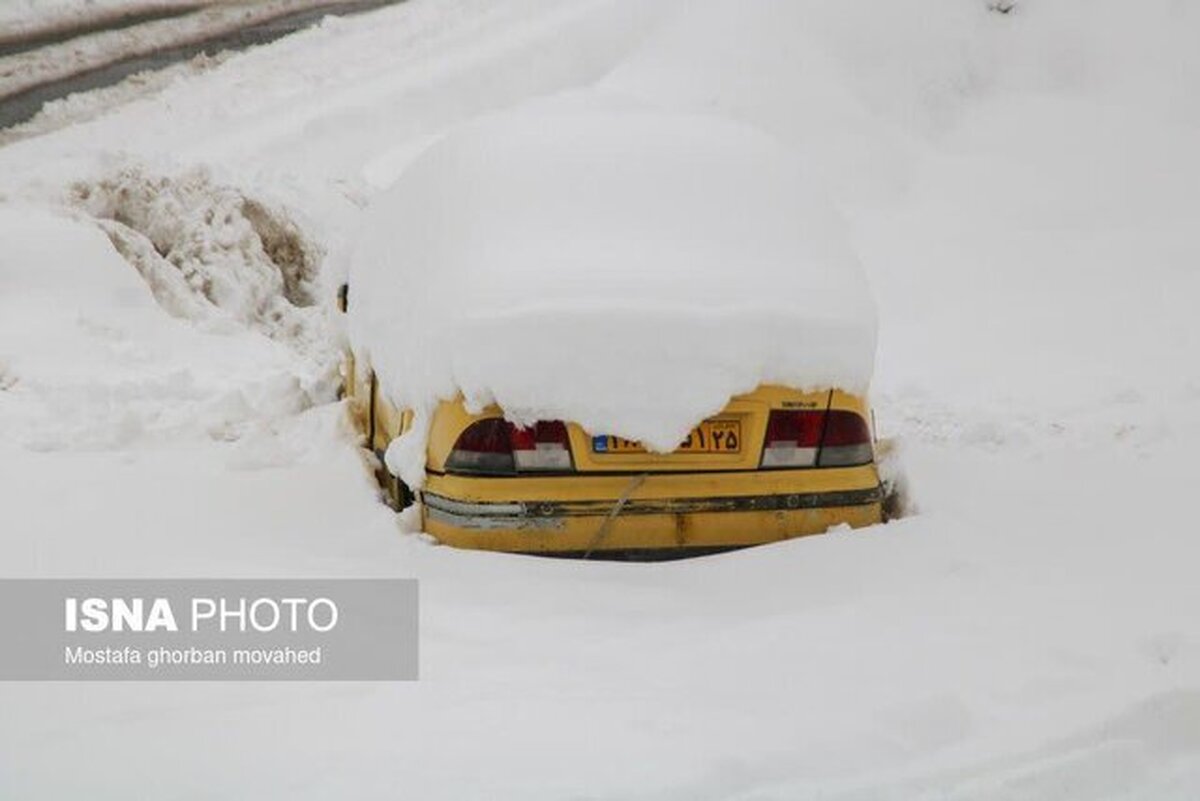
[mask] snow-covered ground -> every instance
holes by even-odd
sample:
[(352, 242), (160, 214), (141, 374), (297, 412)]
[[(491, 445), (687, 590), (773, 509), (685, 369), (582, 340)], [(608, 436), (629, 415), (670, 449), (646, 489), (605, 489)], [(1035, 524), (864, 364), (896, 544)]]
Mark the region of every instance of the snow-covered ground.
[[(418, 576), (422, 585), (421, 681), (407, 684), (11, 684), (0, 687), (0, 797), (313, 798), (1195, 799), (1200, 793), (1200, 552), (1191, 505), (1200, 433), (1200, 298), (1199, 10), (1168, 0), (1026, 0), (1004, 15), (968, 0), (644, 3), (639, 0), (413, 0), (406, 5), (324, 26), (241, 56), (92, 121), (0, 148), (0, 571), (9, 576)], [(538, 96), (591, 85), (673, 111), (720, 114), (760, 128), (793, 149), (838, 206), (875, 291), (880, 345), (873, 395), (881, 431), (899, 441), (918, 514), (884, 526), (685, 562), (644, 565), (578, 563), (453, 551), (407, 533), (376, 499), (331, 383), (339, 333), (327, 306), (368, 205), (425, 147), (454, 125)]]

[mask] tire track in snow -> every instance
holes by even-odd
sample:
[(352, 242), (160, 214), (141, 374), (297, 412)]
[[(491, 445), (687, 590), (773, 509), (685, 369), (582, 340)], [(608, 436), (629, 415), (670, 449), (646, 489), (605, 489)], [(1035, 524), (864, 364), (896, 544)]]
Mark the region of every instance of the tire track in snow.
[(34, 24), (12, 25), (10, 30), (0, 31), (0, 58), (27, 52), (51, 45), (63, 43), (86, 35), (129, 28), (146, 23), (183, 16), (210, 4), (210, 0), (197, 0), (186, 4), (168, 4), (156, 3), (128, 8), (102, 9), (83, 17), (55, 18)]
[(203, 54), (211, 55), (230, 50), (239, 50), (270, 42), (318, 23), (324, 16), (358, 14), (401, 3), (405, 0), (310, 0), (290, 3), (282, 2), (208, 8), (189, 14), (151, 21), (130, 28), (114, 28), (0, 59), (0, 129), (9, 128), (34, 118), (46, 103), (73, 94), (112, 85), (136, 73), (159, 69)]

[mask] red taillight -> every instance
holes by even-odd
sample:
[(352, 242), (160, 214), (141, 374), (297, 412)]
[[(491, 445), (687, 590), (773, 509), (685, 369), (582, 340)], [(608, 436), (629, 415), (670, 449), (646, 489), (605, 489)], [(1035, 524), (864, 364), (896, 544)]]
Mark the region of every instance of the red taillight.
[(827, 414), (825, 429), (819, 460), (819, 466), (852, 466), (870, 463), (873, 459), (873, 452), (870, 430), (865, 420), (859, 415), (851, 411), (843, 410), (830, 410)]
[(446, 463), (447, 470), (451, 472), (498, 474), (515, 473), (515, 464), (512, 452), (511, 425), (501, 418), (489, 418), (473, 422), (459, 437)]
[(761, 466), (766, 468), (861, 465), (871, 462), (873, 458), (869, 430), (864, 420), (854, 412), (842, 410), (799, 410), (773, 410), (769, 415)]
[(533, 471), (570, 471), (573, 467), (568, 434), (566, 425), (560, 421), (539, 421), (529, 428), (514, 428), (512, 434), (515, 464), (518, 472)]
[(570, 471), (573, 467), (566, 425), (559, 421), (541, 421), (528, 428), (520, 428), (501, 418), (487, 418), (471, 424), (459, 437), (446, 463), (447, 472), (483, 474), (512, 474), (522, 472), (547, 472)]
[(816, 465), (825, 415), (824, 411), (801, 411), (775, 410), (770, 412), (762, 459), (762, 467), (809, 467)]

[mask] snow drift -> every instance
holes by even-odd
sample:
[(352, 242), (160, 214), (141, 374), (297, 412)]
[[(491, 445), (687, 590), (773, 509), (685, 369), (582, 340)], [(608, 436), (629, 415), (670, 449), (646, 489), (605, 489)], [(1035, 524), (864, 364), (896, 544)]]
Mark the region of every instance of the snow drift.
[(195, 324), (166, 315), (138, 272), (125, 262), (100, 227), (78, 212), (22, 203), (0, 203), (0, 328), (0, 446), (12, 443), (36, 452), (116, 450), (184, 438), (233, 442), (270, 426), (280, 414), (293, 414), (332, 398), (334, 389), (321, 354), (310, 354), (242, 327)]
[(768, 136), (733, 122), (695, 115), (669, 114), (584, 92), (555, 98), (494, 116), (453, 132), (422, 155), (372, 207), (351, 269), (351, 331), (397, 402), (418, 409), (461, 392), (473, 408), (494, 401), (519, 422), (551, 418), (577, 421), (590, 431), (616, 433), (670, 451), (696, 422), (722, 408), (731, 396), (764, 383), (866, 390), (872, 368), (876, 332), (870, 294), (836, 217), (788, 152)]
[(125, 164), (117, 170), (74, 182), (65, 198), (70, 205), (87, 213), (108, 236), (117, 250), (142, 276), (161, 306), (175, 316), (204, 323), (211, 328), (252, 328), (282, 342), (333, 361), (341, 356), (332, 345), (326, 312), (318, 307), (316, 279), (322, 249), (308, 238), (283, 209), (235, 188), (215, 183), (205, 169), (195, 169), (175, 176), (154, 174), (135, 164)]

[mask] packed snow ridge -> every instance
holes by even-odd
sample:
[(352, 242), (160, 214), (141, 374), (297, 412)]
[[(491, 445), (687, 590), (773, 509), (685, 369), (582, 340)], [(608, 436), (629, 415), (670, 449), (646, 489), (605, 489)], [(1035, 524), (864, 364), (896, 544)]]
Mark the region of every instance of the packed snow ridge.
[(69, 189), (68, 202), (93, 217), (122, 256), (139, 271), (160, 304), (175, 316), (212, 323), (229, 319), (306, 350), (332, 350), (326, 311), (315, 306), (314, 281), (322, 253), (284, 212), (232, 188), (214, 184), (205, 170), (198, 169), (173, 177), (149, 174), (134, 165), (95, 179), (77, 181)]
[[(0, 234), (7, 244), (0, 256), (0, 274), (8, 285), (22, 285), (23, 291), (0, 293), (0, 340), (6, 345), (0, 365), (1, 442), (11, 440), (32, 451), (100, 451), (191, 440), (237, 441), (257, 430), (273, 428), (277, 419), (332, 400), (336, 392), (329, 354), (319, 350), (306, 351), (293, 341), (267, 337), (197, 295), (189, 302), (187, 280), (170, 283), (171, 263), (154, 255), (160, 263), (140, 265), (141, 277), (112, 246), (113, 233), (78, 211), (17, 202), (0, 204)], [(215, 248), (211, 268), (235, 275), (247, 265)], [(147, 270), (165, 282), (146, 291)], [(251, 270), (242, 285), (256, 285), (263, 277)], [(189, 237), (201, 240), (203, 229), (193, 225)], [(132, 243), (143, 235), (122, 229)], [(175, 317), (164, 314), (162, 306), (177, 313)]]

